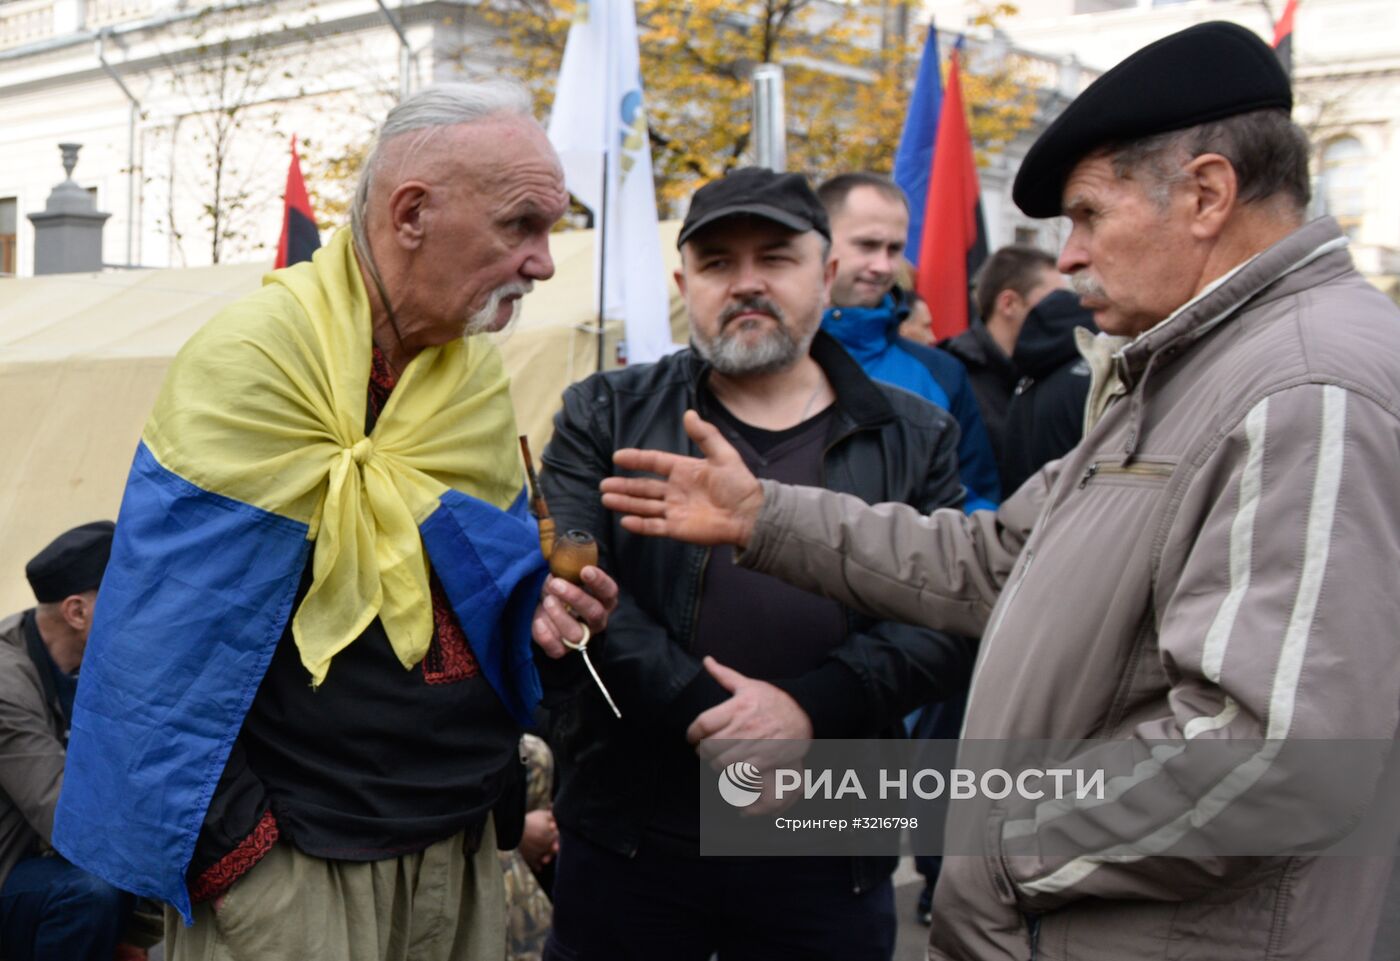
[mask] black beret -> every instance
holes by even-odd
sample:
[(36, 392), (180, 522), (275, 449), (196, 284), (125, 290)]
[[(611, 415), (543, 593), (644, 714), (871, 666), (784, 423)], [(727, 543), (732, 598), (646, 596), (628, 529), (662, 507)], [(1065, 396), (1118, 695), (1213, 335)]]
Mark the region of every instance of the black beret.
[(71, 595), (98, 588), (109, 559), (115, 525), (110, 521), (98, 521), (79, 526), (62, 534), (35, 556), (26, 566), (25, 573), (39, 603), (58, 602)]
[(1013, 199), (1020, 209), (1033, 218), (1060, 215), (1064, 184), (1077, 162), (1099, 147), (1181, 129), (1268, 107), (1291, 112), (1293, 100), (1289, 79), (1273, 49), (1251, 31), (1234, 23), (1212, 21), (1188, 28), (1144, 47), (1098, 78), (1065, 109), (1038, 138), (1027, 153), (1014, 181)]

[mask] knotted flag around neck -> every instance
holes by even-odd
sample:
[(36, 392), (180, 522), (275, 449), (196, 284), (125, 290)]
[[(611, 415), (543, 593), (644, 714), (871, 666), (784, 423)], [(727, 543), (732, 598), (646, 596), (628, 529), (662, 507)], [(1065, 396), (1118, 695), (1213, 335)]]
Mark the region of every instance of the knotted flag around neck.
[(524, 478), (513, 442), (516, 430), (506, 377), (497, 352), (483, 339), (460, 339), (422, 352), (408, 365), (369, 437), (363, 431), (371, 357), (368, 302), (346, 231), (310, 269), (274, 273), (267, 296), (280, 301), (290, 296), (305, 312), (307, 325), (289, 325), (254, 301), (197, 334), (175, 364), (143, 434), (143, 441), (163, 467), (204, 489), (306, 524), (315, 544), (312, 586), (292, 618), (295, 640), (313, 683), (323, 681), (333, 657), (379, 616), (400, 662), (411, 668), (426, 654), (433, 630), (427, 566), (418, 526), (438, 507), (444, 490), (457, 489), (505, 510), (520, 492)]
[[(68, 859), (125, 890), (170, 902), (190, 917), (184, 878), (210, 797), (287, 621), (310, 684), (324, 681), (338, 654), (378, 618), (406, 670), (421, 662), (434, 636), (428, 564), (439, 577), (488, 683), (517, 722), (528, 725), (541, 688), (531, 655), (530, 623), (545, 574), (536, 528), (526, 509), (508, 383), (497, 350), (480, 337), (422, 350), (408, 365), (368, 436), (364, 430), (372, 348), (371, 311), (348, 230), (339, 232), (311, 261), (269, 275), (262, 290), (228, 307), (190, 340), (172, 364), (129, 476), (84, 666), (54, 833), (55, 845)], [(295, 594), (309, 563), (312, 583), (298, 605)]]

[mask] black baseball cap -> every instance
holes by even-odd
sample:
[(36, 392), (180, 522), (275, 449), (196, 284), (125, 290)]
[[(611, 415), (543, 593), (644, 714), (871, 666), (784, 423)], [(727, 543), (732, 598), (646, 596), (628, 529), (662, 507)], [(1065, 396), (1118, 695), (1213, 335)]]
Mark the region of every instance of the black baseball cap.
[(1290, 82), (1274, 50), (1251, 31), (1235, 23), (1212, 21), (1189, 27), (1142, 48), (1097, 79), (1076, 98), (1037, 139), (1024, 158), (1014, 181), (1013, 200), (1022, 211), (1033, 218), (1060, 215), (1064, 185), (1077, 163), (1098, 148), (1186, 128), (1260, 109), (1291, 110), (1293, 100)]
[(108, 562), (114, 535), (114, 524), (110, 521), (98, 521), (79, 526), (60, 535), (28, 562), (24, 571), (39, 603), (58, 602), (71, 595), (98, 588), (102, 580)]
[(826, 211), (803, 174), (779, 173), (766, 168), (748, 167), (734, 170), (726, 176), (708, 183), (695, 192), (677, 240), (678, 249), (698, 230), (721, 219), (738, 215), (758, 217), (772, 221), (797, 232), (815, 230), (829, 241), (831, 236)]

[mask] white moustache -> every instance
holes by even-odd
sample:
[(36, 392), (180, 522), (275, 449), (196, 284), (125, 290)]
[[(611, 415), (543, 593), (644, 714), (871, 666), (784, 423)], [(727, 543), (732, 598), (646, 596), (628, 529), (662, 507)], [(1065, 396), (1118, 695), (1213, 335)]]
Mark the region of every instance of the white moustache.
[(1070, 285), (1074, 292), (1082, 298), (1101, 300), (1106, 299), (1106, 292), (1101, 284), (1084, 270), (1080, 270), (1070, 275)]

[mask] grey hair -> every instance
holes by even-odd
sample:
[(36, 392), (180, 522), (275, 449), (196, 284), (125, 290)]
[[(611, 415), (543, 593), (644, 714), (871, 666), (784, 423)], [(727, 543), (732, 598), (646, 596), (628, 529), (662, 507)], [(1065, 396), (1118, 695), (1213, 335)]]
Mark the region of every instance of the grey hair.
[(368, 202), (373, 179), (381, 163), (385, 145), (409, 133), (420, 134), (415, 149), (423, 146), (443, 128), (474, 122), (496, 115), (533, 117), (531, 99), (524, 87), (513, 81), (501, 79), (488, 79), (468, 82), (436, 84), (418, 91), (396, 105), (390, 110), (378, 134), (376, 141), (360, 171), (351, 210), (352, 235), (357, 251), (367, 259), (369, 252), (366, 230)]
[(1185, 178), (1184, 165), (1196, 157), (1212, 152), (1226, 158), (1236, 172), (1240, 202), (1249, 203), (1284, 197), (1297, 213), (1306, 209), (1312, 195), (1308, 171), (1308, 143), (1306, 135), (1282, 110), (1264, 109), (1107, 147), (1102, 153), (1110, 158), (1116, 176), (1128, 179), (1140, 174), (1146, 190), (1159, 207), (1165, 206), (1175, 186)]

